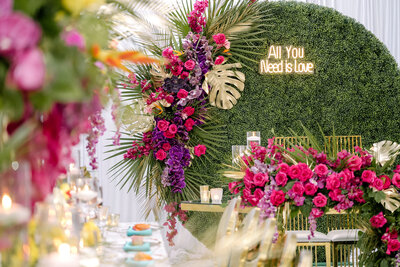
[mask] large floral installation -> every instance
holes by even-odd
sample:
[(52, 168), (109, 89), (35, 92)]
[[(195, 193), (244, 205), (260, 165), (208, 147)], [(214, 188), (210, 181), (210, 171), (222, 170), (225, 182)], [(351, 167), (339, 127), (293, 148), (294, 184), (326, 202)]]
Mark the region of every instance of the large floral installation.
[(329, 146), (327, 139), (322, 147), (311, 134), (307, 131), (310, 141), (309, 145), (305, 143), (304, 139), (298, 138), (298, 145), (285, 149), (280, 145), (275, 144), (273, 138), (269, 139), (268, 146), (264, 147), (253, 144), (247, 154), (238, 157), (231, 169), (224, 172), (225, 177), (237, 179), (229, 184), (229, 189), (234, 196), (241, 196), (246, 206), (258, 206), (261, 210), (261, 217), (266, 218), (272, 218), (277, 216), (278, 210), (283, 210), (287, 202), (292, 218), (300, 212), (307, 217), (310, 228), (310, 237), (314, 235), (317, 225), (317, 220), (332, 208), (340, 213), (358, 211), (360, 218), (359, 227), (365, 231), (361, 236), (359, 244), (362, 254), (360, 258), (362, 264), (378, 263), (385, 267), (397, 263), (400, 253), (400, 242), (398, 238), (398, 232), (400, 228), (400, 165), (391, 168), (400, 149), (399, 144), (388, 141), (384, 141), (376, 144), (369, 151), (358, 147), (354, 148), (355, 153), (351, 153), (345, 150), (339, 152), (336, 146)]
[[(236, 69), (247, 66), (249, 52), (242, 47), (250, 45), (257, 47), (263, 42), (255, 37), (255, 33), (264, 31), (268, 10), (254, 1), (235, 1), (221, 0), (213, 1), (203, 0), (195, 2), (193, 7), (191, 1), (182, 1), (178, 10), (173, 11), (167, 16), (171, 29), (168, 33), (156, 33), (151, 41), (141, 41), (143, 49), (154, 55), (158, 55), (163, 58), (163, 64), (132, 68), (132, 73), (122, 78), (118, 86), (121, 91), (121, 100), (130, 103), (121, 109), (123, 128), (128, 129), (121, 138), (120, 146), (111, 150), (113, 157), (123, 155), (124, 158), (111, 169), (115, 177), (122, 176), (120, 184), (143, 194), (146, 199), (146, 211), (149, 212), (169, 203), (175, 203), (178, 210), (180, 201), (198, 198), (199, 185), (204, 183), (204, 175), (199, 174), (195, 169), (207, 167), (206, 162), (217, 159), (216, 152), (224, 143), (224, 125), (219, 125), (212, 115), (217, 109), (232, 109), (244, 88), (245, 75)], [(137, 129), (132, 125), (141, 120), (148, 121)], [(125, 113), (135, 118), (131, 121)], [(168, 209), (173, 210), (169, 204)]]
[[(21, 0), (0, 0), (0, 23), (0, 125), (2, 134), (0, 138), (0, 174), (11, 168), (11, 162), (15, 161), (26, 162), (30, 165), (33, 189), (32, 203), (42, 200), (51, 192), (60, 174), (65, 173), (66, 167), (72, 161), (71, 152), (72, 146), (78, 143), (80, 134), (89, 133), (88, 142), (89, 153), (94, 156), (97, 139), (104, 131), (104, 121), (101, 117), (101, 111), (110, 99), (118, 100), (118, 91), (112, 87), (113, 76), (111, 70), (117, 69), (126, 70), (125, 62), (145, 64), (159, 62), (137, 51), (118, 51), (108, 46), (112, 24), (104, 22), (121, 10), (116, 1), (109, 4), (107, 14), (100, 12), (100, 7), (107, 2), (102, 0), (80, 1), (67, 0), (30, 2)], [(92, 168), (98, 167), (93, 156)]]

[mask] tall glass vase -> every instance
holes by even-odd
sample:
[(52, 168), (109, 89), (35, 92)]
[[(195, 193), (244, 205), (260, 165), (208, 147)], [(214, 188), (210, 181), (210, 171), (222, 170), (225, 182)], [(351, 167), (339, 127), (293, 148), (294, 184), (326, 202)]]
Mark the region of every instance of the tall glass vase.
[(0, 174), (0, 244), (1, 266), (19, 266), (24, 267), (29, 265), (29, 251), (27, 231), (27, 227), (31, 214), (30, 204), (31, 194), (31, 175), (29, 162), (13, 162), (9, 169)]

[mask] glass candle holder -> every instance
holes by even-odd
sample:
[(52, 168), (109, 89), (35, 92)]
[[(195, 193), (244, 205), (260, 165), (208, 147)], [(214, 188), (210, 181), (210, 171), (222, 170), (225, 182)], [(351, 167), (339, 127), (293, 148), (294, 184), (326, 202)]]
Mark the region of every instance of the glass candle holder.
[(111, 227), (115, 227), (118, 226), (119, 222), (120, 216), (119, 214), (112, 213), (108, 215), (107, 224), (107, 226)]
[(201, 203), (209, 203), (210, 195), (209, 186), (207, 185), (202, 185), (204, 186), (200, 186), (200, 193)]
[(249, 131), (251, 132), (247, 132), (247, 146), (250, 147), (251, 145), (251, 143), (256, 143), (257, 145), (261, 145), (261, 141), (260, 132), (258, 131)]
[(210, 191), (211, 198), (212, 202), (212, 204), (221, 204), (222, 202), (223, 189), (221, 188), (212, 188)]

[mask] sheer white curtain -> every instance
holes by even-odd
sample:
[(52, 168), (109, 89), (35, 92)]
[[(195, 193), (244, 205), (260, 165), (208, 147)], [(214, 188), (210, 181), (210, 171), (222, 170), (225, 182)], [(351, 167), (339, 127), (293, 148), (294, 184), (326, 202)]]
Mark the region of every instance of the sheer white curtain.
[[(298, 0), (304, 2), (313, 3), (333, 8), (344, 14), (357, 20), (378, 37), (387, 47), (400, 66), (400, 0)], [(97, 152), (99, 164), (98, 174), (104, 190), (104, 205), (111, 207), (112, 212), (121, 214), (121, 221), (139, 221), (144, 219), (139, 213), (139, 209), (140, 203), (133, 192), (127, 193), (126, 189), (119, 190), (116, 184), (121, 177), (117, 177), (116, 181), (111, 181), (107, 170), (116, 163), (120, 158), (104, 161), (104, 159), (109, 155), (104, 153), (109, 149), (105, 146), (111, 143), (108, 139), (113, 136), (115, 129), (110, 113), (110, 109), (106, 109), (103, 114), (106, 121), (107, 131), (103, 137), (101, 138), (97, 147)], [(80, 151), (80, 160), (81, 164), (88, 166), (88, 159), (85, 150), (85, 145), (83, 141), (76, 149)], [(172, 3), (176, 0), (167, 0)]]

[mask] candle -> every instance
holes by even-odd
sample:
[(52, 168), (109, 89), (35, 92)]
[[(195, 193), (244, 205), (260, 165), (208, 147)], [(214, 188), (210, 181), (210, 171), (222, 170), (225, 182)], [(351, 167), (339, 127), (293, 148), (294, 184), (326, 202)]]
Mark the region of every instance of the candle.
[(76, 181), (80, 176), (80, 170), (74, 166), (76, 165), (72, 163), (71, 163), (69, 167), (69, 181), (72, 182)]
[(42, 257), (39, 261), (38, 266), (41, 267), (57, 266), (58, 267), (79, 267), (79, 259), (76, 255), (72, 255), (70, 246), (68, 244), (62, 243), (58, 248), (58, 252), (56, 253), (52, 253), (48, 255)]
[(221, 188), (214, 188), (210, 190), (211, 197), (213, 205), (214, 204), (221, 204), (222, 202), (222, 197), (223, 189)]
[(261, 145), (261, 141), (260, 132), (258, 131), (250, 131), (252, 132), (247, 132), (247, 146), (250, 147), (251, 145), (251, 143), (256, 143), (257, 145)]
[(209, 190), (209, 186), (207, 185), (202, 185), (204, 186), (200, 186), (200, 193), (201, 203), (209, 203), (210, 194)]
[(2, 198), (2, 204), (0, 208), (0, 226), (16, 225), (25, 223), (29, 220), (30, 216), (30, 210), (27, 208), (20, 205), (16, 203), (13, 203), (11, 197), (7, 194), (5, 194)]
[(83, 189), (84, 190), (79, 191), (76, 196), (77, 196), (77, 198), (83, 201), (88, 202), (96, 197), (97, 197), (97, 193), (94, 191), (89, 189), (89, 186), (86, 184)]

